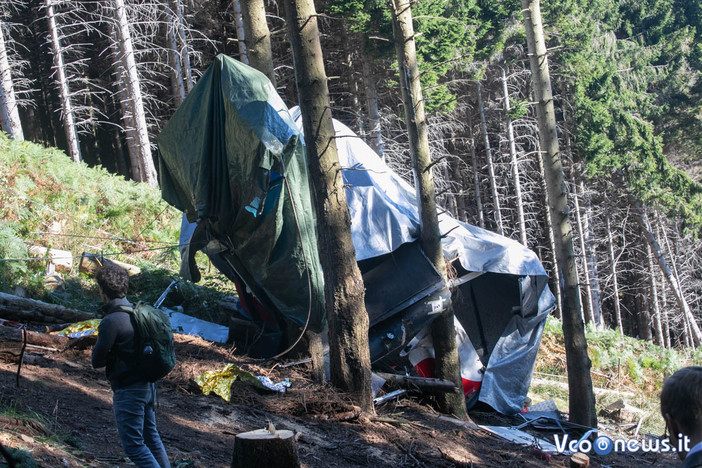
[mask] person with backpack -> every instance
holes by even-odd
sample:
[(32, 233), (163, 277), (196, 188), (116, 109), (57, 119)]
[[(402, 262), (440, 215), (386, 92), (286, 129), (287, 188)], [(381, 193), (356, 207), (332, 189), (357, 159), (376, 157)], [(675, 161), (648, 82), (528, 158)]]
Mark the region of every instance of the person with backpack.
[[(95, 369), (106, 367), (106, 374), (113, 391), (113, 409), (121, 444), (127, 456), (138, 468), (170, 468), (168, 457), (157, 429), (155, 413), (156, 395), (156, 381), (162, 373), (148, 375), (143, 369), (145, 363), (161, 347), (150, 343), (144, 345), (145, 337), (140, 335), (135, 318), (135, 308), (126, 298), (129, 280), (127, 271), (119, 266), (111, 263), (106, 263), (96, 274), (96, 279), (104, 305), (103, 310), (105, 315), (98, 328), (98, 338), (92, 352), (92, 364)], [(172, 334), (170, 334), (170, 351), (172, 355)], [(154, 311), (158, 309), (148, 308)]]

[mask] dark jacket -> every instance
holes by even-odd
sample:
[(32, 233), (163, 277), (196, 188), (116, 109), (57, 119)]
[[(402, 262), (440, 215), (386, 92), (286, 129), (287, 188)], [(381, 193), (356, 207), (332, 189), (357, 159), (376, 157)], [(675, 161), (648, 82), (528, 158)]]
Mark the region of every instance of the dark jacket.
[(681, 468), (702, 468), (702, 451), (698, 451), (691, 455), (686, 457), (681, 466)]
[(122, 310), (121, 306), (133, 307), (131, 303), (125, 298), (112, 300), (103, 307), (105, 314), (98, 328), (98, 338), (92, 353), (92, 364), (94, 368), (106, 367), (106, 375), (113, 389), (122, 388), (142, 380), (134, 373), (135, 353), (134, 329), (129, 313)]

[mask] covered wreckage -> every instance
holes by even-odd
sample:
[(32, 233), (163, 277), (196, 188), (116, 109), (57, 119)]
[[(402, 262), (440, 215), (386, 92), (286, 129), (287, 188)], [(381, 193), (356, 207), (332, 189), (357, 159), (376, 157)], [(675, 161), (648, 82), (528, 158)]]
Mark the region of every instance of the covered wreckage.
[[(318, 258), (315, 214), (300, 127), (264, 74), (220, 54), (164, 128), (158, 140), (161, 186), (164, 199), (185, 213), (181, 238), (185, 260), (181, 272), (187, 279), (199, 279), (193, 260), (195, 250), (204, 250), (215, 266), (237, 284), (244, 316), (264, 327), (262, 335), (248, 352), (271, 357), (286, 347), (305, 327), (319, 333), (325, 326), (322, 272)], [(547, 286), (547, 275), (535, 254), (517, 242), (461, 222), (442, 212), (439, 217), (444, 253), (458, 275), (449, 285), (427, 260), (418, 243), (420, 221), (414, 189), (391, 170), (358, 136), (335, 120), (339, 154), (352, 224), (352, 238), (366, 287), (366, 305), (370, 320), (371, 361), (376, 369), (408, 359), (420, 375), (430, 374), (433, 352), (426, 326), (453, 301), (464, 388), (471, 404), (477, 399), (508, 415), (521, 410), (529, 385), (546, 317), (556, 304)]]

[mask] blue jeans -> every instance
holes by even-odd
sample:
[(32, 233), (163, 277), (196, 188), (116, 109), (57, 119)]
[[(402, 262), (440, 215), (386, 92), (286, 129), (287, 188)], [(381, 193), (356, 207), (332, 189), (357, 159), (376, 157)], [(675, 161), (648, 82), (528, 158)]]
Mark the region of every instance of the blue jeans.
[(170, 468), (170, 464), (164, 447), (157, 430), (154, 407), (156, 399), (156, 383), (139, 382), (123, 388), (115, 389), (113, 393), (113, 407), (118, 431), (123, 449), (132, 462), (140, 468)]

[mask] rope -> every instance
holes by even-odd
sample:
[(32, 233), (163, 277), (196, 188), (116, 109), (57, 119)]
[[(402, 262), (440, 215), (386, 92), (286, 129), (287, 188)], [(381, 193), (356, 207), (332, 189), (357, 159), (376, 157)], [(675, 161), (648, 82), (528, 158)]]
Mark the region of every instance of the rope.
[[(118, 252), (101, 252), (100, 255), (105, 256), (111, 256), (128, 255), (130, 254), (165, 250), (178, 248), (182, 245), (178, 244), (171, 244), (169, 246), (149, 249), (133, 250), (124, 251)], [(0, 258), (0, 262), (5, 261), (46, 261), (62, 259), (73, 259), (75, 256), (58, 256), (54, 257), (40, 257), (18, 258)]]

